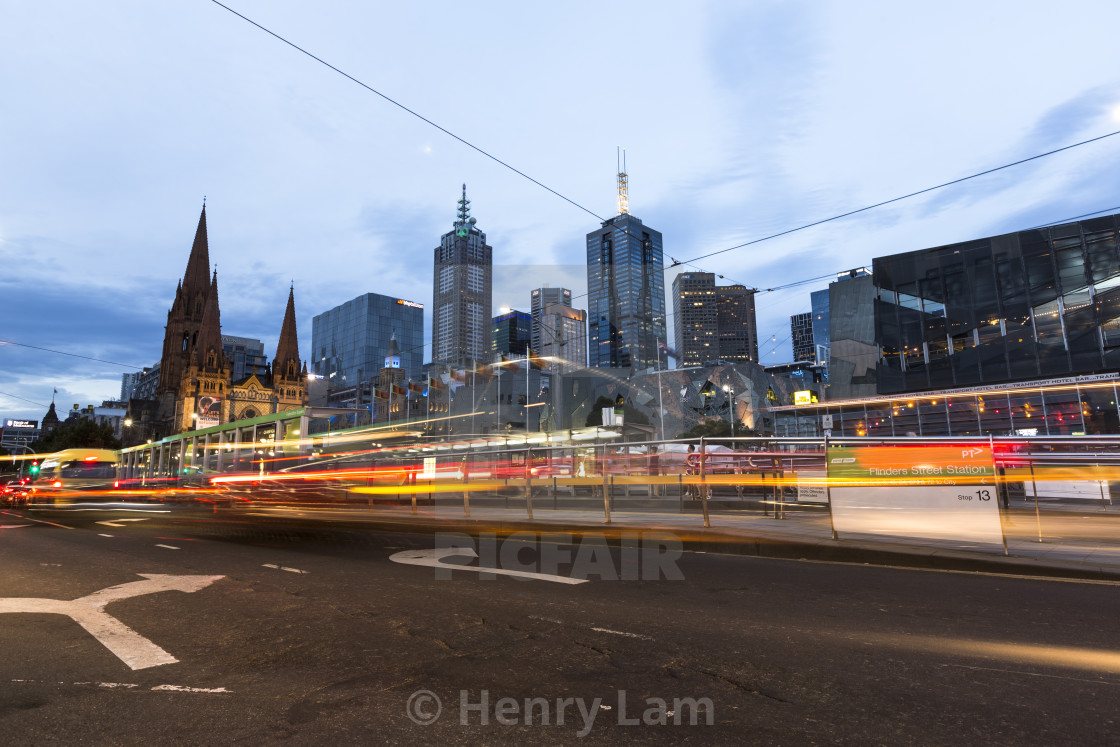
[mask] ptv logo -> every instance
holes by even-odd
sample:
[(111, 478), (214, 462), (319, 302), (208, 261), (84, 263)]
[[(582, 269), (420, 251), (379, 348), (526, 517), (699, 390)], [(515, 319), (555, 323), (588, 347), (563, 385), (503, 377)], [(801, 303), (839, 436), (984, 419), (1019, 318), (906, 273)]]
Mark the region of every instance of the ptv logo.
[(976, 447), (968, 449), (962, 450), (962, 457), (967, 458), (974, 457), (980, 455), (983, 451), (983, 449)]

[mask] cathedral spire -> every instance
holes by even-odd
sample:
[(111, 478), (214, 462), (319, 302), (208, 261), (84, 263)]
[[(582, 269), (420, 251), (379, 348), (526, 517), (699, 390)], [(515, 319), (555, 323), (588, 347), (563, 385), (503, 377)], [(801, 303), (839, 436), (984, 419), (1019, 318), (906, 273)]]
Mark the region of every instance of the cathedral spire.
[(272, 368), (273, 377), (279, 376), (294, 377), (300, 373), (300, 363), (294, 305), (294, 284), (290, 288), (289, 296), (280, 335)]
[[(205, 367), (221, 367), (221, 361), (224, 355), (221, 338), (217, 277), (215, 268), (211, 281), (201, 321), (197, 343), (194, 347), (193, 356), (197, 365)], [(212, 350), (216, 355), (211, 363), (209, 355)]]
[(192, 296), (200, 291), (204, 292), (209, 285), (208, 273), (210, 266), (208, 251), (208, 245), (205, 203), (201, 213), (187, 266), (181, 286), (188, 296)]

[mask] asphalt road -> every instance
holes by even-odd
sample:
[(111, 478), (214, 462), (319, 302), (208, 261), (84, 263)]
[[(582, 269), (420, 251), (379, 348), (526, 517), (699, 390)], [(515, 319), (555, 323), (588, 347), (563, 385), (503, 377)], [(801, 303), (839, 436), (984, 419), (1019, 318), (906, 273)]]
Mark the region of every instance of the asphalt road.
[[(930, 744), (1116, 744), (1120, 717), (1120, 646), (1117, 642), (1120, 590), (1114, 585), (697, 554), (659, 555), (663, 569), (679, 568), (682, 579), (600, 580), (599, 575), (642, 576), (642, 553), (597, 547), (593, 537), (514, 545), (523, 568), (591, 578), (580, 584), (445, 570), (389, 560), (432, 557), (433, 537), (386, 533), (227, 512), (216, 514), (49, 514), (8, 510), (0, 514), (0, 733), (4, 743), (369, 744), (585, 743)], [(556, 570), (535, 562), (562, 557)], [(444, 563), (477, 563), (465, 557), (444, 558)]]

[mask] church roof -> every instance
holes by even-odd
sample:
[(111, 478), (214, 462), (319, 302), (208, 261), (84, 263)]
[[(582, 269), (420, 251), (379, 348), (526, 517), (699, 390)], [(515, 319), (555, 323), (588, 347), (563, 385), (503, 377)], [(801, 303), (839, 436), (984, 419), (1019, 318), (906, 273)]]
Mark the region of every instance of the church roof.
[(300, 363), (294, 306), (294, 286), (291, 286), (290, 291), (272, 370), (273, 374), (282, 375), (285, 370), (288, 360), (295, 360), (297, 373), (300, 368)]
[(208, 246), (205, 204), (203, 206), (187, 266), (181, 286), (189, 298), (199, 292), (204, 292), (211, 285), (209, 276), (210, 266)]
[(195, 362), (199, 365), (204, 365), (206, 361), (205, 355), (208, 350), (213, 349), (217, 352), (219, 362), (224, 357), (224, 353), (221, 339), (220, 320), (217, 279), (215, 270), (210, 284), (210, 288), (203, 312), (197, 343), (194, 348)]
[(52, 401), (46, 414), (42, 420), (42, 426), (54, 425), (58, 425), (60, 422), (56, 412), (55, 403)]

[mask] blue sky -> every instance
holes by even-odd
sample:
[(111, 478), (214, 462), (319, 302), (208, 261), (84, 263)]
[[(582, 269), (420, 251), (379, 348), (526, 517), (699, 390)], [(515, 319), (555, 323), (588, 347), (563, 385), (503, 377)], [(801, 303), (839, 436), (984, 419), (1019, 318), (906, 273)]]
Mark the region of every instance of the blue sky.
[[(684, 260), (1120, 129), (1120, 4), (1093, 2), (697, 2), (376, 4), (350, 1), (229, 0), (227, 4), (604, 217), (614, 214), (615, 147), (627, 149), (632, 212), (664, 235), (666, 255)], [(207, 200), (211, 260), (218, 266), (224, 333), (259, 338), (273, 355), (289, 284), (294, 279), (301, 352), (310, 353), (311, 316), (365, 292), (380, 292), (431, 304), (431, 251), (452, 222), (462, 182), (495, 253), (495, 306), (528, 307), (528, 290), (549, 281), (585, 293), (584, 235), (598, 225), (593, 218), (259, 31), (209, 0), (88, 2), (9, 3), (0, 26), (0, 80), (4, 80), (0, 138), (0, 338), (139, 367), (157, 361), (168, 307), (185, 266), (204, 194)], [(1118, 136), (958, 186), (695, 263), (698, 267), (762, 289), (870, 263), (873, 257), (1000, 233), (1120, 206), (1120, 140)], [(62, 408), (117, 397), (125, 367), (0, 344), (0, 417), (40, 419), (55, 387)], [(809, 296), (826, 281), (757, 298), (764, 363), (789, 360), (789, 315), (809, 309)]]

